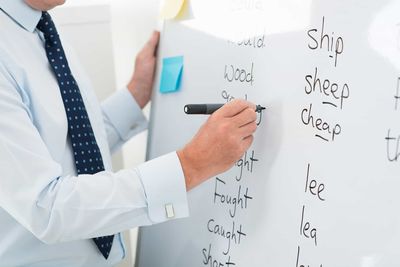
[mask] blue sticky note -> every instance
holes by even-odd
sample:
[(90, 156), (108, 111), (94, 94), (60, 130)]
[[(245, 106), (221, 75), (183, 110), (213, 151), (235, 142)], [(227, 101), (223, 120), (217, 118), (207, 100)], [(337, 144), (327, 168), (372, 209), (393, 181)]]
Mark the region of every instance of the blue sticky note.
[(174, 57), (164, 58), (163, 61), (162, 71), (161, 75), (160, 90), (161, 93), (166, 93), (175, 92), (179, 90), (182, 76), (183, 68), (183, 56), (176, 56), (178, 57)]

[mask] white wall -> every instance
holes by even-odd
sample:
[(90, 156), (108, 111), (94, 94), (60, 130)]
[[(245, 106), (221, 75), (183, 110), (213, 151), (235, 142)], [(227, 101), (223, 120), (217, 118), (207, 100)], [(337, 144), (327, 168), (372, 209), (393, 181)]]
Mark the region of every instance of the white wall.
[[(157, 29), (159, 23), (158, 20), (159, 0), (112, 0), (112, 30), (114, 45), (115, 62), (116, 68), (117, 86), (121, 88), (126, 85), (133, 72), (135, 56), (140, 50), (150, 36), (153, 30)], [(124, 149), (125, 166), (133, 166), (139, 163), (143, 162), (146, 140), (146, 133), (130, 141)], [(146, 110), (148, 111), (148, 106)]]

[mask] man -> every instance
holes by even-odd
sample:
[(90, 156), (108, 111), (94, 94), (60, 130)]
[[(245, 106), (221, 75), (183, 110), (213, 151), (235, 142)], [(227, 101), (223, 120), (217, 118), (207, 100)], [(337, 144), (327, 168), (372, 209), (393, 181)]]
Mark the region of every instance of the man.
[(255, 105), (241, 100), (233, 101), (214, 113), (202, 127), (189, 144), (182, 149), (136, 167), (112, 173), (110, 161), (110, 151), (114, 151), (135, 134), (144, 129), (146, 124), (141, 110), (150, 100), (156, 59), (155, 54), (160, 34), (155, 33), (137, 57), (133, 76), (126, 88), (116, 93), (100, 105), (96, 99), (94, 93), (75, 56), (62, 41), (50, 16), (46, 11), (64, 3), (64, 0), (0, 0), (0, 204), (0, 266), (58, 267), (97, 266), (113, 266), (125, 256), (125, 250), (119, 232), (142, 225), (148, 225), (188, 216), (186, 192), (209, 178), (230, 168), (251, 145), (256, 127)]

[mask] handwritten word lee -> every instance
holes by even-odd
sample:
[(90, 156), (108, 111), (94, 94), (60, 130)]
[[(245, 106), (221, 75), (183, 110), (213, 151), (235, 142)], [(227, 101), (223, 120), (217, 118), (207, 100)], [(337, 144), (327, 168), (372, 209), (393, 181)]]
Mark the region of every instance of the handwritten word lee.
[(325, 199), (322, 195), (325, 189), (325, 184), (323, 183), (318, 183), (316, 179), (314, 179), (310, 178), (310, 169), (311, 165), (309, 164), (308, 163), (307, 171), (305, 189), (305, 193), (309, 192), (311, 195), (315, 196), (321, 201), (325, 201)]

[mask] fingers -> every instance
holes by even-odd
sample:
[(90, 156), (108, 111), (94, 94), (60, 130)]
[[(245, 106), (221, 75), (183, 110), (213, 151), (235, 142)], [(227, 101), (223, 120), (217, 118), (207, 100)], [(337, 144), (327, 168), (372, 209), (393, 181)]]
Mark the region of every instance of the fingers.
[(160, 36), (160, 32), (156, 31), (154, 31), (152, 35), (146, 44), (144, 50), (147, 55), (149, 55), (153, 56), (156, 54), (157, 48), (159, 42)]
[(239, 132), (240, 136), (244, 139), (252, 135), (256, 132), (257, 128), (257, 125), (255, 121), (252, 122), (247, 124), (239, 128)]
[(240, 113), (244, 110), (248, 108), (255, 109), (256, 106), (252, 103), (245, 100), (240, 99), (236, 99), (226, 104), (221, 108), (218, 111), (214, 112), (224, 117), (231, 117), (235, 116)]
[(233, 117), (232, 118), (233, 122), (236, 126), (241, 127), (257, 120), (257, 114), (253, 108), (247, 108), (243, 110), (240, 113)]

